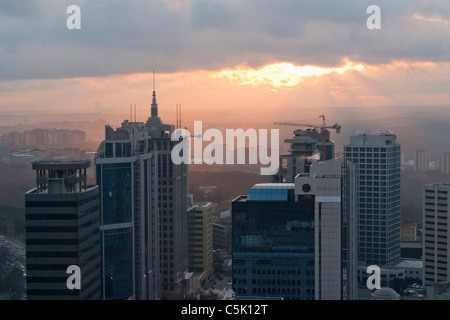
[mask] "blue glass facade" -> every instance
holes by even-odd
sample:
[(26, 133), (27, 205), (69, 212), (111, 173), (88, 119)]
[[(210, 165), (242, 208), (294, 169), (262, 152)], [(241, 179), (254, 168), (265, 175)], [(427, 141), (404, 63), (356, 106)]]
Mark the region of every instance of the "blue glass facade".
[(133, 295), (133, 275), (132, 232), (131, 228), (124, 228), (120, 229), (104, 230), (105, 261), (104, 266), (105, 270), (104, 275), (105, 295), (105, 299), (126, 299)]
[(131, 222), (132, 220), (132, 205), (131, 170), (131, 163), (126, 163), (97, 165), (97, 181), (101, 182), (102, 194), (102, 208), (103, 206), (102, 224), (109, 224)]
[[(103, 230), (102, 233), (103, 240), (101, 244), (103, 254), (102, 257), (102, 264), (104, 267), (103, 277), (104, 295), (104, 299), (127, 299), (134, 295), (133, 286), (133, 232), (131, 227), (127, 228), (114, 228)], [(113, 164), (97, 164), (96, 168), (97, 182), (100, 185), (102, 198), (102, 225), (105, 226), (123, 223), (128, 223), (132, 222), (132, 195), (131, 162), (124, 162)]]
[(258, 184), (252, 187), (250, 191), (248, 196), (248, 200), (255, 201), (261, 200), (262, 201), (270, 201), (268, 200), (277, 201), (288, 201), (289, 196), (293, 197), (294, 190), (294, 183), (272, 183), (270, 184)]
[[(269, 186), (255, 188), (249, 192), (253, 197), (239, 197), (232, 202), (233, 247), (233, 289), (238, 296), (250, 296), (281, 297), (285, 299), (302, 300), (314, 300), (314, 258), (315, 254), (314, 233), (314, 200), (299, 202), (295, 201), (293, 186), (286, 185), (284, 189), (273, 186), (274, 197), (268, 195)], [(281, 201), (282, 193), (285, 200)], [(265, 189), (265, 192), (255, 191)], [(273, 200), (278, 196), (280, 200)], [(255, 196), (259, 193), (259, 197)]]

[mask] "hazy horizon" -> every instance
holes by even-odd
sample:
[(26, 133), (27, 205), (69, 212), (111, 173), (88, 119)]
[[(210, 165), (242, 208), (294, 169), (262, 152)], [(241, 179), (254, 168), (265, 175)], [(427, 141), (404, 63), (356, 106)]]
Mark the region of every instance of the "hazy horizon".
[[(215, 121), (230, 119), (239, 122), (249, 118), (252, 122), (313, 120), (324, 113), (330, 121), (338, 120), (339, 108), (364, 108), (363, 117), (380, 116), (377, 106), (390, 106), (390, 113), (401, 106), (448, 106), (450, 74), (449, 36), (450, 3), (439, 1), (379, 1), (381, 28), (372, 30), (366, 26), (371, 15), (367, 10), (372, 1), (316, 1), (288, 0), (281, 2), (272, 0), (222, 1), (189, 0), (133, 1), (65, 1), (44, 0), (30, 3), (7, 1), (0, 2), (0, 36), (3, 40), (0, 46), (0, 112), (17, 111), (33, 114), (43, 111), (107, 113), (129, 115), (130, 104), (136, 105), (137, 117), (141, 122), (148, 117), (152, 92), (155, 87), (161, 116), (167, 122), (175, 120), (176, 105), (181, 104), (185, 121), (196, 119)], [(67, 7), (74, 4), (81, 8), (81, 29), (70, 30), (66, 27)]]

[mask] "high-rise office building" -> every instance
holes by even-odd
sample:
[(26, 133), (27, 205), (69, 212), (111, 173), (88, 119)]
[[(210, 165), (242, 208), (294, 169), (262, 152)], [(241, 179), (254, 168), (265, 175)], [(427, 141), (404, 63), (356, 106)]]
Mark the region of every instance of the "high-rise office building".
[(184, 296), (184, 277), (188, 267), (187, 242), (187, 164), (174, 165), (171, 158), (171, 150), (178, 141), (171, 141), (171, 134), (176, 128), (172, 125), (164, 124), (159, 117), (155, 90), (153, 96), (151, 107), (151, 115), (146, 122), (131, 122), (126, 119), (116, 131), (107, 125), (105, 131), (105, 139), (99, 147), (95, 161), (97, 183), (100, 187), (101, 205), (102, 263), (104, 299), (177, 299)]
[(309, 174), (299, 174), (293, 183), (278, 183), (258, 184), (252, 187), (248, 196), (240, 196), (232, 202), (233, 236), (233, 288), (238, 296), (269, 297), (281, 297), (285, 299), (302, 300), (322, 299), (326, 300), (354, 299), (356, 287), (356, 243), (354, 193), (351, 176), (354, 172), (351, 162), (344, 164), (340, 158), (311, 166)]
[[(275, 183), (280, 182), (284, 182), (293, 183), (295, 178), (298, 173), (305, 173), (309, 172), (309, 168), (312, 163), (320, 159), (322, 148), (322, 135), (318, 128), (314, 128), (310, 129), (304, 130), (299, 129), (294, 131), (292, 139), (287, 139), (283, 142), (290, 144), (289, 153), (280, 157), (278, 172), (271, 177), (271, 181)], [(326, 129), (325, 136), (326, 139), (325, 144), (326, 151), (325, 149), (326, 160), (334, 159), (334, 142), (330, 138), (330, 132)]]
[(212, 231), (213, 211), (213, 205), (209, 202), (207, 203), (195, 202), (188, 211), (188, 241), (189, 263), (189, 272), (206, 272), (208, 276), (212, 273), (213, 255), (213, 235)]
[[(100, 218), (98, 186), (90, 186), (86, 184), (87, 179), (86, 170), (90, 165), (90, 161), (40, 161), (32, 163), (32, 167), (36, 172), (36, 186), (25, 194), (26, 251), (27, 287), (27, 300), (91, 300), (101, 299), (100, 244), (99, 222)], [(67, 282), (72, 271), (67, 273), (68, 267), (73, 265), (80, 268), (80, 288), (68, 288)]]
[(450, 265), (449, 261), (450, 255), (450, 231), (449, 227), (450, 213), (450, 184), (443, 183), (429, 184), (424, 186), (423, 213), (423, 260), (424, 274), (423, 285), (431, 285), (437, 282), (444, 282), (450, 280)]
[(299, 174), (295, 180), (295, 194), (299, 201), (304, 201), (313, 198), (315, 205), (314, 211), (315, 217), (315, 300), (349, 300), (356, 299), (357, 279), (356, 202), (355, 165), (340, 158), (319, 163), (311, 166), (309, 174)]
[(295, 183), (272, 183), (270, 184), (257, 184), (251, 188), (248, 196), (242, 195), (232, 201), (233, 248), (232, 252), (233, 264), (232, 268), (233, 288), (237, 296), (270, 297), (281, 297), (294, 300), (313, 300), (315, 296), (314, 275), (315, 270), (314, 261), (314, 200), (300, 202), (295, 200)]
[(431, 151), (427, 150), (420, 149), (415, 151), (415, 160), (414, 162), (415, 170), (423, 172), (429, 170), (430, 166), (430, 152)]
[(373, 264), (381, 266), (389, 265), (399, 260), (401, 251), (400, 244), (400, 176), (401, 172), (400, 145), (396, 140), (396, 135), (390, 130), (381, 130), (371, 134), (364, 130), (355, 132), (350, 138), (350, 143), (344, 146), (344, 158), (354, 163), (357, 169), (356, 179), (357, 197), (356, 201), (358, 217), (358, 260), (361, 265)]
[(188, 210), (188, 255), (189, 259), (188, 264), (190, 283), (189, 289), (187, 293), (191, 296), (198, 294), (201, 289), (201, 285), (213, 274), (213, 233), (212, 229), (213, 213), (213, 204), (209, 202), (194, 202)]
[(441, 154), (439, 161), (439, 165), (440, 169), (443, 174), (450, 174), (450, 152), (446, 152), (446, 153)]
[(217, 223), (213, 223), (213, 249), (216, 250), (222, 250), (226, 252), (226, 253), (230, 253), (231, 251), (232, 235), (232, 229), (231, 222), (215, 222)]

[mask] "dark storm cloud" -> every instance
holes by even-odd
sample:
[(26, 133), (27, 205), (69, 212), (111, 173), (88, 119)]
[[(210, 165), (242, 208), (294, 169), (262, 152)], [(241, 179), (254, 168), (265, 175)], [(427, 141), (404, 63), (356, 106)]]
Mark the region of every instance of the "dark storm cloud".
[[(171, 72), (197, 69), (216, 70), (244, 64), (254, 67), (278, 61), (289, 62), (299, 65), (337, 66), (345, 58), (365, 63), (387, 63), (395, 59), (405, 59), (425, 61), (448, 61), (450, 44), (449, 30), (450, 3), (436, 0), (432, 1), (398, 0), (394, 1), (314, 0), (171, 0), (164, 1), (122, 0), (52, 0), (26, 1), (0, 0), (0, 79), (59, 78), (145, 72), (155, 69), (159, 72)], [(71, 3), (81, 7), (81, 30), (67, 30), (66, 25), (66, 9)], [(366, 26), (367, 15), (366, 10), (372, 3), (381, 7), (381, 30), (368, 30)], [(439, 16), (443, 21), (436, 21), (413, 19), (414, 13), (424, 17)]]

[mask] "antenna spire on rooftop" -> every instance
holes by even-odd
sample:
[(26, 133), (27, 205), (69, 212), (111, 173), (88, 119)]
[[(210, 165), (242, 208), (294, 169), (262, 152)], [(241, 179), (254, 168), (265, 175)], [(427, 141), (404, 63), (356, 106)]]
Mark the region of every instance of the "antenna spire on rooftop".
[(153, 70), (153, 92), (152, 96), (151, 113), (151, 117), (158, 117), (158, 106), (156, 100), (155, 82), (155, 70)]
[(155, 71), (153, 68), (153, 92), (155, 92)]

